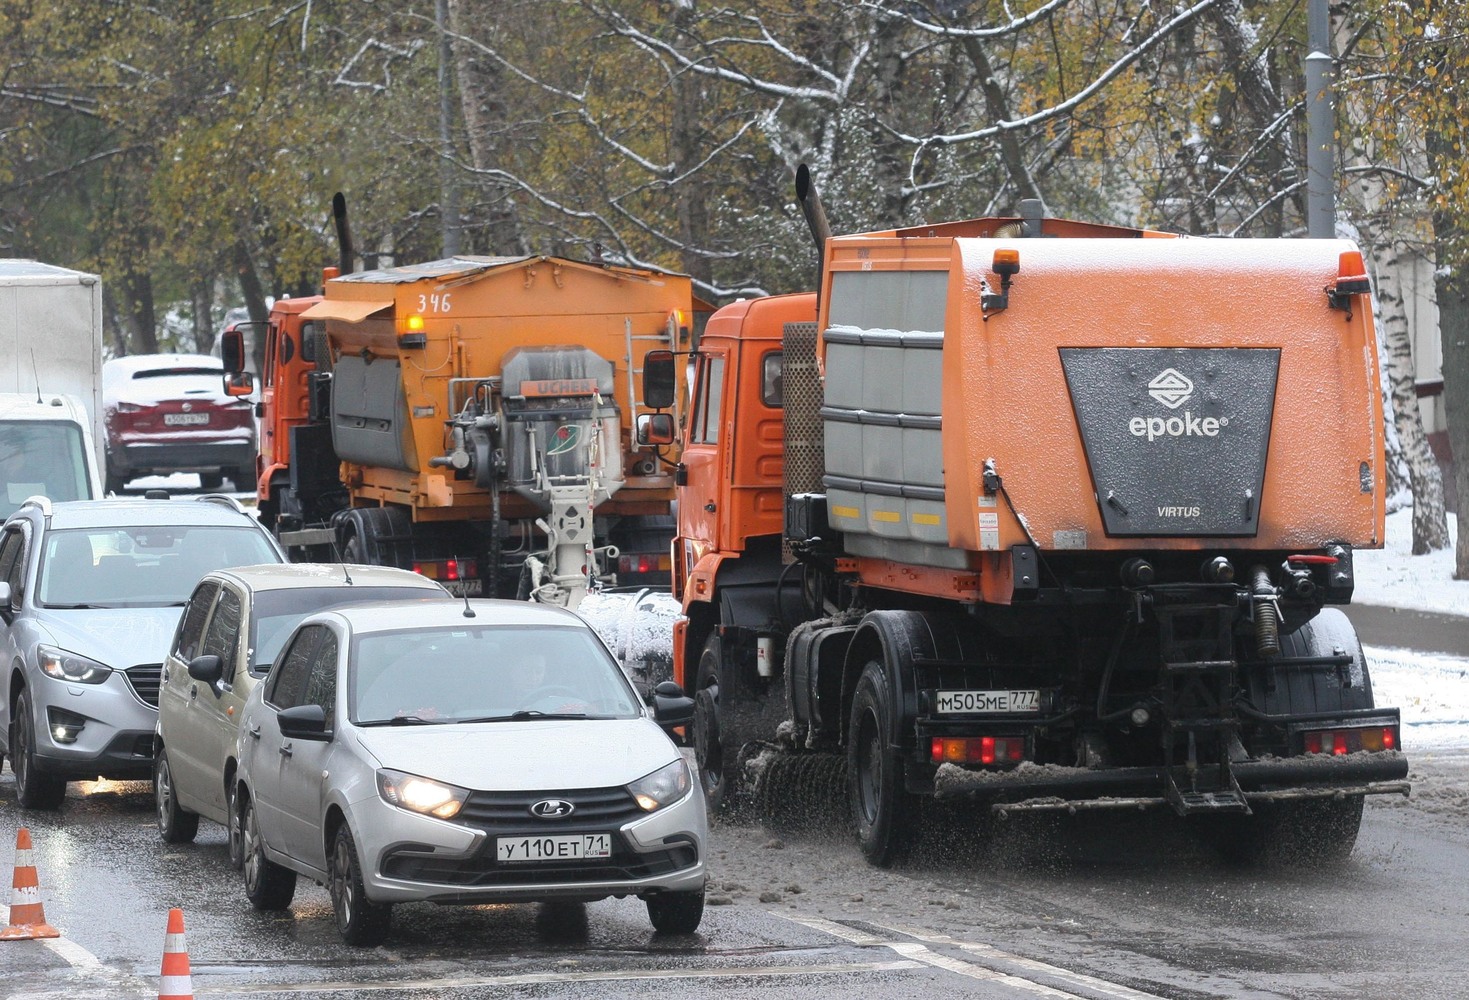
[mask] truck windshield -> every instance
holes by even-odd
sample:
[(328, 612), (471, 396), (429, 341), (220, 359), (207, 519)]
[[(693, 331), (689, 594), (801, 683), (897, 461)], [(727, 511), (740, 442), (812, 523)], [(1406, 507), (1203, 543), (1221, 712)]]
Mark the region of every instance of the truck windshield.
[(73, 422), (27, 421), (0, 421), (0, 481), (6, 486), (0, 501), (0, 517), (8, 517), (30, 496), (43, 495), (56, 502), (91, 498), (87, 472), (85, 446), (80, 429)]

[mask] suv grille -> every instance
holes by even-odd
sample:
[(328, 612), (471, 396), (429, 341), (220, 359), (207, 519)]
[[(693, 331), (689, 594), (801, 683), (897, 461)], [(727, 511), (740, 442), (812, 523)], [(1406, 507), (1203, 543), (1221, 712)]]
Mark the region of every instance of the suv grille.
[(158, 708), (162, 667), (161, 663), (137, 665), (123, 671), (130, 686), (137, 697), (154, 708)]
[[(580, 829), (615, 827), (626, 821), (646, 814), (636, 803), (625, 787), (595, 789), (524, 792), (473, 791), (453, 821), (465, 825), (488, 830), (511, 828), (523, 831), (532, 822), (547, 833), (560, 832), (573, 826)], [(573, 813), (563, 821), (544, 821), (535, 819), (530, 812), (530, 805), (545, 798), (556, 798), (571, 802), (575, 807)], [(157, 700), (155, 679), (154, 705)]]

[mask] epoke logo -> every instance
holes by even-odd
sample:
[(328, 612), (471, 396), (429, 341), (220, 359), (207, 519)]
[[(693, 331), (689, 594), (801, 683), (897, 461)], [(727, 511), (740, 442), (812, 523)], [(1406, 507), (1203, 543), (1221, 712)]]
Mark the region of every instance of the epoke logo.
[(1148, 384), (1149, 394), (1154, 400), (1171, 409), (1175, 409), (1184, 404), (1193, 395), (1194, 385), (1191, 380), (1173, 368), (1167, 368), (1152, 379)]
[(559, 425), (551, 435), (550, 446), (547, 451), (546, 455), (561, 455), (572, 451), (580, 444), (582, 437), (582, 429), (576, 425)]

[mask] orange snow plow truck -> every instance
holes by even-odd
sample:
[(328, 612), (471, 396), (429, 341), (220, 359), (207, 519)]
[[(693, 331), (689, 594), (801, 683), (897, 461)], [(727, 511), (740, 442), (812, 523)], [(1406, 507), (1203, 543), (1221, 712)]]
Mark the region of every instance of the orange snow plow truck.
[[(589, 591), (618, 581), (620, 538), (638, 543), (662, 533), (658, 556), (666, 567), (674, 485), (671, 465), (632, 440), (643, 399), (643, 358), (652, 349), (678, 349), (689, 342), (694, 298), (688, 276), (544, 256), (462, 257), (347, 274), (329, 268), (323, 296), (279, 300), (261, 334), (265, 338), (260, 410), (263, 425), (257, 473), (261, 515), (295, 559), (339, 560), (414, 568), (461, 594), (528, 598), (575, 607)], [(242, 331), (230, 329), (222, 344), (231, 392), (251, 392)], [(668, 407), (679, 398), (670, 384), (653, 403)]]
[[(915, 844), (929, 798), (975, 799), (995, 815), (1048, 810), (1171, 808), (1234, 857), (1333, 860), (1352, 850), (1366, 794), (1408, 792), (1398, 709), (1376, 707), (1361, 643), (1340, 609), (1353, 595), (1353, 551), (1382, 546), (1384, 522), (1383, 426), (1369, 285), (1357, 247), (1343, 240), (1203, 239), (1045, 218), (1029, 203), (1019, 216), (826, 238), (820, 292), (737, 302), (712, 315), (694, 357), (693, 402), (683, 437), (673, 588), (685, 612), (675, 629), (675, 679), (697, 699), (692, 736), (705, 795), (716, 808), (740, 787), (823, 766), (845, 790), (859, 843), (870, 862), (886, 866)], [(674, 366), (667, 355), (649, 358), (649, 369)]]

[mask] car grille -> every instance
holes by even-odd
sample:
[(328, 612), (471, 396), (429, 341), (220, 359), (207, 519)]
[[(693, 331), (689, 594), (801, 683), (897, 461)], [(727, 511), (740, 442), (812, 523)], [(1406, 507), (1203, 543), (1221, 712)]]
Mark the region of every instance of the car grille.
[(620, 837), (614, 836), (615, 847), (611, 858), (535, 864), (499, 864), (494, 859), (494, 838), (488, 838), (480, 854), (470, 859), (444, 859), (405, 852), (391, 852), (384, 860), (382, 872), (385, 877), (460, 887), (537, 884), (554, 885), (643, 879), (677, 871), (693, 866), (698, 860), (696, 847), (689, 843), (675, 844), (664, 850), (642, 853), (630, 851)]
[(547, 823), (546, 832), (561, 832), (560, 827), (569, 822), (581, 827), (607, 829), (646, 814), (636, 803), (631, 794), (624, 786), (608, 788), (527, 792), (472, 791), (453, 821), (468, 826), (492, 831), (497, 828), (523, 829), (532, 818), (529, 807), (535, 802), (549, 798), (563, 799), (576, 806), (571, 815), (553, 831)]
[(136, 696), (154, 708), (158, 708), (162, 666), (161, 664), (143, 664), (127, 668), (123, 673)]

